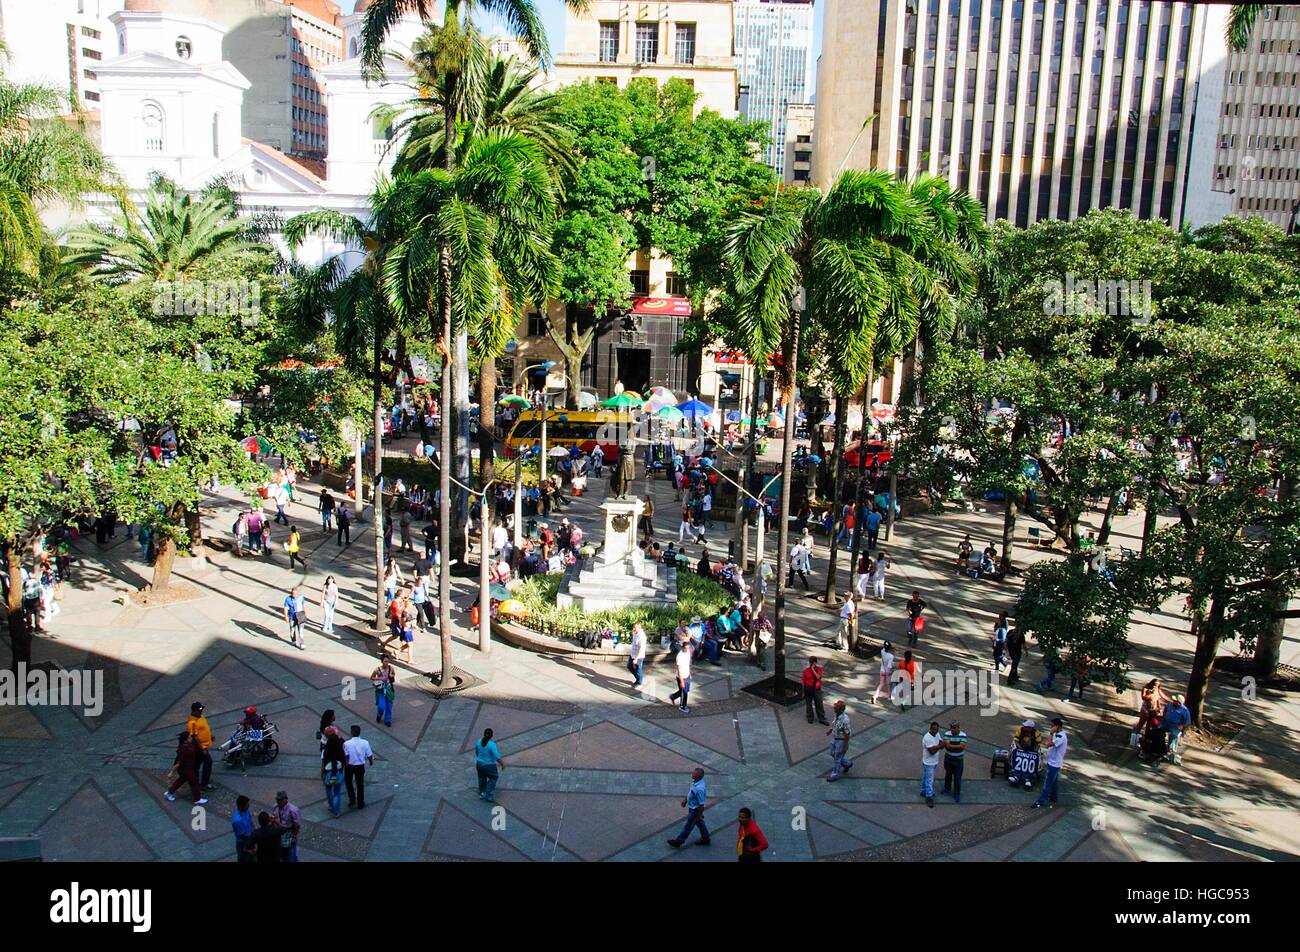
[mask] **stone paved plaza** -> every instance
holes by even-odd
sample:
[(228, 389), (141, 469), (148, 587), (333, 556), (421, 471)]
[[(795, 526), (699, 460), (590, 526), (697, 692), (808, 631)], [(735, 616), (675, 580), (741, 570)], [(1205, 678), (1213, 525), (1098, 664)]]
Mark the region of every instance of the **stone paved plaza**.
[[(178, 573), (201, 597), (147, 610), (114, 600), (123, 584), (142, 585), (150, 571), (122, 529), (107, 548), (83, 538), (60, 614), (34, 646), (34, 662), (104, 669), (107, 698), (101, 716), (54, 707), (0, 709), (0, 836), (39, 834), (45, 860), (233, 860), (229, 819), (236, 794), (249, 795), (256, 813), (283, 787), (305, 815), (301, 860), (607, 860), (735, 862), (736, 810), (749, 805), (771, 843), (768, 860), (1286, 860), (1300, 855), (1300, 721), (1294, 701), (1274, 695), (1246, 703), (1227, 680), (1215, 678), (1211, 707), (1243, 729), (1222, 751), (1189, 750), (1182, 766), (1145, 767), (1125, 745), (1136, 708), (1136, 693), (1092, 688), (1084, 705), (1034, 692), (1039, 654), (1031, 650), (1020, 687), (1002, 691), (999, 713), (871, 705), (877, 666), (835, 652), (827, 665), (826, 699), (846, 698), (854, 728), (852, 773), (830, 785), (825, 727), (806, 723), (802, 705), (782, 710), (741, 691), (762, 674), (738, 655), (725, 655), (722, 667), (698, 664), (690, 716), (632, 692), (628, 674), (616, 663), (539, 656), (496, 642), (489, 656), (480, 655), (465, 612), (457, 611), (457, 664), (483, 683), (440, 701), (422, 689), (421, 671), (438, 667), (437, 638), (416, 635), (417, 669), (402, 669), (393, 727), (375, 724), (368, 677), (375, 663), (374, 643), (360, 632), (372, 596), (370, 520), (345, 550), (319, 531), (315, 484), (305, 483), (289, 514), (303, 530), (308, 568), (288, 572), (277, 526), (273, 561), (216, 554), (203, 567)], [(989, 667), (989, 632), (997, 611), (1012, 607), (1013, 585), (956, 580), (948, 560), (963, 532), (993, 539), (1001, 529), (1000, 509), (904, 519), (886, 547), (895, 562), (885, 603), (873, 602), (863, 621), (871, 638), (902, 641), (903, 600), (917, 587), (932, 606), (918, 656), (924, 668)], [(207, 815), (194, 820), (184, 791), (173, 804), (162, 796), (179, 729), (193, 700), (203, 701), (219, 744), (251, 702), (277, 722), (281, 754), (274, 763), (237, 772), (216, 764)], [(989, 778), (988, 758), (1025, 716), (1043, 722), (1059, 713), (1069, 719), (1070, 753), (1056, 810), (1031, 810), (1034, 793)], [(338, 710), (340, 726), (361, 723), (378, 756), (367, 777), (367, 808), (330, 819), (318, 773), (316, 726), (326, 708)], [(918, 795), (920, 735), (932, 718), (946, 724), (957, 716), (971, 737), (962, 803), (940, 796), (931, 810)], [(1191, 648), (1184, 619), (1172, 606), (1133, 627), (1135, 681), (1160, 673), (1183, 683)], [(289, 645), (279, 605), (293, 583), (314, 599), (326, 573), (338, 576), (344, 603), (337, 635), (321, 636), (315, 608), (302, 653)], [(789, 674), (797, 678), (808, 654), (834, 633), (836, 615), (800, 592), (790, 598)], [(673, 851), (665, 842), (684, 820), (680, 804), (695, 764), (706, 769), (713, 846)], [(495, 809), (477, 798), (471, 744), (490, 725), (506, 759)], [(590, 493), (565, 513), (595, 531), (605, 481), (592, 479)], [(229, 491), (205, 502), (210, 533), (228, 529), (236, 496)], [(668, 484), (657, 481), (659, 529), (677, 524)], [(665, 661), (646, 671), (659, 696), (672, 690), (673, 667)], [(1120, 522), (1120, 541), (1131, 545), (1141, 516)], [(474, 599), (473, 582), (456, 580), (457, 607)], [(824, 539), (819, 539), (812, 583), (824, 578)], [(1284, 662), (1300, 663), (1295, 637), (1284, 646)]]

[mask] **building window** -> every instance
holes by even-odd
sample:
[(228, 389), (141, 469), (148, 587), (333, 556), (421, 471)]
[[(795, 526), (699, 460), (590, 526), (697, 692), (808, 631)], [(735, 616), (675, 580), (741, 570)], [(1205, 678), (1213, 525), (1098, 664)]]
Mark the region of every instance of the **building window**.
[(653, 63), (657, 61), (658, 53), (659, 28), (657, 23), (649, 23), (637, 22), (636, 27), (636, 62), (641, 63)]
[(87, 101), (96, 102), (100, 101), (100, 95), (98, 92), (90, 91), (84, 91), (83, 96)]
[(630, 272), (631, 283), (634, 295), (645, 296), (649, 294), (649, 271), (637, 269)]
[(675, 62), (680, 65), (686, 65), (693, 64), (695, 56), (696, 24), (692, 23), (680, 23), (676, 25), (675, 40)]
[(141, 120), (143, 135), (143, 152), (163, 152), (165, 132), (165, 117), (162, 109), (157, 103), (147, 102), (142, 106), (141, 115)]
[(667, 275), (666, 280), (666, 288), (667, 294), (671, 296), (686, 297), (686, 289), (684, 280), (681, 275), (674, 271), (670, 271)]
[(211, 127), (212, 153), (214, 158), (219, 158), (221, 154), (220, 147), (220, 112), (213, 113)]
[(99, 51), (87, 48), (82, 48), (81, 53), (82, 57), (92, 60), (102, 60), (102, 55)]
[(192, 45), (191, 40), (184, 35), (176, 37), (175, 46), (177, 57), (183, 60), (188, 60), (192, 53)]
[(600, 25), (599, 44), (599, 62), (614, 63), (617, 59), (619, 23), (615, 21), (601, 21)]
[(547, 319), (539, 310), (528, 314), (527, 336), (532, 337), (543, 337), (547, 335)]

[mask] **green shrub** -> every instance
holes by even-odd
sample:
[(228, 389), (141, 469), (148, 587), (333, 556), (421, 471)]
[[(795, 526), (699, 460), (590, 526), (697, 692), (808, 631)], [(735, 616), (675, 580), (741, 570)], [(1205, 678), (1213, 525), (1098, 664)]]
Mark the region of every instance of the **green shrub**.
[(546, 634), (571, 637), (583, 631), (607, 629), (628, 638), (635, 623), (641, 623), (652, 641), (674, 632), (680, 618), (712, 617), (735, 604), (732, 596), (716, 582), (701, 577), (691, 572), (679, 570), (677, 574), (678, 602), (676, 609), (632, 606), (590, 613), (585, 613), (576, 608), (560, 608), (555, 601), (563, 576), (535, 575), (514, 590), (514, 597), (523, 604), (528, 614), (523, 620), (525, 626)]

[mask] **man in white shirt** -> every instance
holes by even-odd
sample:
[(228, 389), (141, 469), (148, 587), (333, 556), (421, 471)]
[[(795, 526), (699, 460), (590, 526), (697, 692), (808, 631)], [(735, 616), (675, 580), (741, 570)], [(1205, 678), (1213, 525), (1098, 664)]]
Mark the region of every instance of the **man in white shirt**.
[(633, 689), (641, 689), (643, 682), (644, 661), (646, 653), (646, 636), (644, 628), (639, 622), (633, 625), (631, 638), (629, 658), (627, 665), (629, 671), (634, 676)]
[(1046, 802), (1049, 806), (1055, 806), (1058, 801), (1059, 774), (1064, 762), (1068, 746), (1068, 740), (1061, 717), (1051, 719), (1053, 727), (1047, 752), (1047, 764), (1042, 791), (1033, 807), (1042, 808)]
[(499, 558), (502, 554), (509, 543), (509, 531), (503, 522), (499, 522), (493, 528), (491, 534), (491, 542), (493, 555)]
[(840, 610), (840, 622), (836, 637), (836, 647), (840, 650), (848, 650), (852, 647), (857, 607), (853, 592), (846, 592), (844, 603)]
[(892, 675), (896, 665), (896, 659), (891, 649), (891, 643), (887, 641), (883, 643), (880, 659), (880, 669), (878, 683), (872, 697), (872, 704), (878, 703), (879, 695), (883, 690), (887, 696), (891, 696), (892, 690)]
[(922, 777), (921, 794), (925, 798), (927, 806), (933, 808), (934, 804), (933, 782), (935, 772), (944, 744), (940, 731), (940, 724), (936, 721), (932, 721), (929, 726), (929, 731), (921, 738), (923, 775)]
[(788, 559), (789, 571), (785, 587), (792, 588), (796, 574), (800, 577), (806, 590), (810, 589), (804, 566), (804, 556), (802, 543), (796, 541), (789, 551)]
[(691, 681), (691, 658), (693, 646), (690, 640), (679, 643), (679, 647), (676, 658), (676, 673), (678, 689), (669, 696), (670, 700), (676, 702), (680, 696), (679, 708), (682, 713), (689, 714), (688, 700)]
[(353, 724), (351, 728), (351, 737), (344, 743), (345, 765), (344, 778), (350, 806), (358, 808), (365, 807), (365, 771), (367, 765), (373, 766), (374, 758), (373, 751), (368, 741), (361, 737), (361, 726)]

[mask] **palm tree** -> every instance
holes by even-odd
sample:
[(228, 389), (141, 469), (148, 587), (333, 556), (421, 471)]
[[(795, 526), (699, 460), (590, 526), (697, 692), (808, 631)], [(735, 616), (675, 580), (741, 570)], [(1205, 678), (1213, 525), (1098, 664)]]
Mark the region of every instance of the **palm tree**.
[[(571, 133), (559, 117), (559, 97), (534, 85), (540, 71), (513, 58), (503, 58), (492, 53), (481, 37), (473, 36), (464, 82), (456, 147), (458, 162), (468, 144), (484, 133), (495, 130), (515, 132), (538, 144), (552, 173), (557, 197), (563, 195), (563, 175), (572, 171), (576, 162)], [(395, 173), (446, 167), (444, 113), (447, 105), (439, 93), (439, 80), (432, 62), (432, 34), (417, 39), (409, 62), (417, 76), (421, 94), (404, 103), (380, 111), (381, 121), (391, 125), (393, 141), (402, 142), (394, 163)], [(493, 313), (491, 326), (469, 328), (469, 359), (478, 369), (479, 431), (479, 474), (481, 487), (492, 480), (496, 433), (492, 410), (496, 393), (496, 358), (503, 354), (518, 325), (508, 323), (513, 313), (504, 309)]]
[[(728, 269), (744, 338), (752, 342), (759, 363), (776, 350), (782, 354), (778, 377), (786, 405), (778, 550), (783, 559), (787, 549), (794, 419), (793, 399), (804, 305), (821, 332), (836, 342), (838, 386), (849, 386), (879, 362), (884, 348), (910, 320), (916, 322), (926, 296), (935, 293), (943, 279), (923, 260), (923, 251), (937, 243), (934, 228), (920, 202), (888, 172), (852, 170), (842, 173), (824, 195), (813, 188), (781, 192), (755, 211), (743, 213), (727, 230), (723, 257)], [(775, 600), (776, 660), (773, 692), (779, 696), (784, 690), (784, 571), (777, 572)]]
[[(291, 250), (299, 247), (309, 234), (341, 243), (344, 249), (311, 269), (298, 269), (298, 292), (293, 304), (299, 324), (311, 334), (326, 330), (323, 318), (328, 312), (336, 349), (354, 373), (371, 375), (373, 406), (372, 484), (374, 497), (375, 578), (376, 582), (374, 627), (385, 627), (382, 479), (382, 440), (384, 416), (384, 350), (392, 333), (403, 332), (388, 305), (382, 281), (383, 257), (398, 239), (407, 221), (403, 215), (406, 196), (394, 182), (382, 182), (370, 197), (371, 222), (330, 210), (303, 213), (290, 219), (285, 225), (284, 238)], [(364, 255), (362, 266), (349, 271), (349, 256)], [(359, 510), (363, 503), (362, 485), (357, 480), (356, 501)], [(394, 374), (399, 367), (400, 359), (394, 363)]]
[(451, 431), (452, 389), (446, 385), (452, 374), (453, 355), (449, 344), (468, 328), (513, 328), (523, 301), (545, 301), (558, 290), (558, 263), (550, 249), (557, 199), (552, 176), (541, 147), (528, 138), (511, 132), (492, 131), (472, 138), (460, 151), (461, 160), (456, 170), (432, 169), (398, 175), (397, 185), (409, 199), (410, 223), (384, 260), (383, 282), (389, 306), (398, 320), (437, 320), (438, 348), (443, 360), (442, 413), (439, 470), (443, 515), (440, 524), (439, 602), (442, 652), (441, 684), (450, 687), (453, 681), (450, 599), (450, 524), (446, 502), (451, 496)]
[[(474, 84), (464, 81), (474, 66), (477, 31), (474, 25), (474, 14), (480, 12), (499, 16), (527, 53), (539, 66), (548, 67), (551, 58), (546, 33), (533, 0), (445, 0), (442, 25), (432, 29), (420, 52), (430, 97), (438, 102), (443, 125), (443, 142), (457, 142), (456, 126), (461, 116), (468, 114)], [(362, 35), (362, 66), (370, 75), (382, 74), (385, 55), (383, 44), (390, 28), (405, 15), (414, 13), (427, 22), (436, 8), (435, 0), (375, 0), (368, 9)], [(454, 419), (457, 427), (457, 461), (463, 482), (469, 479), (468, 417), (468, 379), (469, 373), (468, 328), (463, 328), (447, 346), (454, 348), (453, 371), (449, 378), (455, 386), (455, 417), (444, 417), (444, 427)], [(444, 170), (452, 173), (458, 159), (456, 148), (440, 150)], [(589, 0), (564, 0), (572, 10), (584, 11)], [(465, 522), (466, 507), (456, 506), (457, 524)], [(439, 249), (439, 260), (450, 260), (450, 249)], [(450, 513), (449, 496), (443, 496), (443, 505)]]
[[(42, 246), (48, 242), (38, 214), (41, 208), (55, 202), (77, 203), (83, 194), (109, 187), (110, 170), (101, 152), (87, 134), (80, 115), (66, 116), (67, 91), (48, 85), (11, 83), (0, 71), (0, 270), (32, 276), (41, 268)], [(7, 52), (0, 44), (0, 64)]]
[(1237, 3), (1232, 5), (1226, 25), (1226, 37), (1231, 50), (1240, 52), (1248, 49), (1251, 35), (1260, 13), (1267, 4), (1259, 3)]
[(240, 217), (237, 206), (218, 191), (192, 196), (164, 177), (157, 177), (148, 193), (144, 210), (137, 209), (124, 195), (120, 195), (116, 216), (110, 225), (84, 225), (69, 232), (64, 242), (66, 263), (88, 269), (96, 277), (110, 284), (122, 284), (140, 280), (181, 281), (203, 266), (214, 264), (239, 254), (251, 252), (271, 254), (270, 247), (256, 240), (248, 220)]

